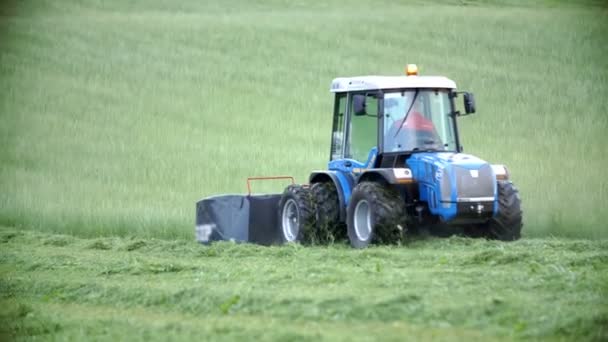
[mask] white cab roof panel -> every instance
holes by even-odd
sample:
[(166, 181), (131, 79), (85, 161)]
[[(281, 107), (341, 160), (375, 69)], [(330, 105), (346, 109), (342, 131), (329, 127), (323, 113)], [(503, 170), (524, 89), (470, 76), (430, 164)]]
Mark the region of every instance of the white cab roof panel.
[(335, 78), (332, 82), (330, 92), (342, 92), (386, 89), (409, 88), (440, 88), (455, 89), (456, 85), (454, 81), (442, 76), (359, 76), (355, 77), (345, 77)]

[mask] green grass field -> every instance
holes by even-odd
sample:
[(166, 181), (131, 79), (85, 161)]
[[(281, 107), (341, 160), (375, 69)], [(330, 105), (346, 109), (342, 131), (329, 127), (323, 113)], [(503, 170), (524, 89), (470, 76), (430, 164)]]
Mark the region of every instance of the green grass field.
[(265, 247), (220, 243), (204, 248), (191, 241), (111, 238), (81, 239), (70, 236), (27, 232), (2, 227), (0, 234), (2, 252), (0, 267), (0, 340), (13, 336), (65, 340), (255, 340), (446, 340), (506, 340), (519, 339), (600, 340), (608, 338), (608, 243), (584, 240), (528, 239), (508, 244), (490, 241), (458, 238), (420, 240), (405, 247), (381, 247), (355, 251), (344, 245), (328, 247), (307, 247), (295, 246)]
[[(304, 183), (310, 170), (327, 167), (333, 98), (328, 90), (333, 77), (367, 74), (401, 74), (406, 63), (417, 62), (423, 74), (443, 74), (457, 81), (460, 88), (477, 94), (478, 114), (461, 120), (461, 136), (466, 151), (492, 162), (507, 164), (523, 198), (526, 236), (608, 237), (606, 204), (608, 196), (605, 168), (608, 92), (608, 34), (607, 7), (564, 5), (554, 2), (521, 6), (471, 1), (409, 4), (324, 2), (315, 4), (281, 1), (210, 4), (195, 1), (172, 5), (159, 1), (100, 2), (96, 1), (14, 1), (3, 5), (0, 23), (0, 117), (1, 161), (0, 224), (87, 236), (132, 235), (144, 237), (191, 238), (195, 201), (210, 194), (244, 192), (246, 176), (291, 174)], [(257, 191), (282, 191), (280, 183)]]
[[(608, 245), (608, 192), (605, 133), (608, 129), (608, 7), (604, 1), (408, 1), (328, 1), (313, 3), (292, 0), (203, 2), (193, 1), (7, 0), (0, 7), (0, 340), (151, 340), (205, 339), (326, 340), (510, 340), (515, 339), (608, 340)], [(524, 211), (523, 240), (511, 244), (459, 238), (423, 239), (406, 245), (354, 251), (341, 244), (328, 247), (283, 246), (270, 248), (222, 243), (205, 247), (194, 243), (194, 202), (205, 196), (222, 193), (244, 193), (246, 176), (289, 174), (306, 183), (309, 171), (327, 167), (333, 100), (328, 88), (333, 77), (371, 74), (394, 75), (402, 73), (407, 63), (417, 63), (423, 75), (445, 75), (476, 95), (478, 113), (459, 121), (465, 151), (494, 163), (506, 163), (521, 194)], [(284, 184), (255, 185), (254, 192), (281, 192)]]

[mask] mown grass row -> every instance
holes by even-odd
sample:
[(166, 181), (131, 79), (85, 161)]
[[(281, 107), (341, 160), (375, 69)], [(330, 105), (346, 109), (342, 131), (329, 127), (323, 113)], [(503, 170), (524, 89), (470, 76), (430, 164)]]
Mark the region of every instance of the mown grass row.
[(579, 240), (535, 239), (506, 244), (498, 242), (460, 238), (419, 240), (411, 243), (408, 248), (382, 247), (359, 251), (342, 244), (331, 247), (266, 247), (225, 243), (201, 246), (193, 242), (112, 238), (80, 239), (69, 236), (18, 231), (11, 228), (1, 228), (0, 272), (2, 335), (8, 337), (74, 338), (78, 336), (108, 339), (124, 334), (121, 339), (195, 338), (197, 331), (212, 340), (252, 337), (270, 339), (370, 340), (380, 336), (389, 340), (402, 340), (405, 335), (422, 339), (456, 340), (463, 339), (483, 340), (521, 338), (601, 339), (607, 337), (608, 259), (606, 243)]
[[(407, 63), (417, 62), (423, 74), (446, 75), (477, 95), (479, 114), (461, 120), (461, 135), (465, 151), (508, 166), (523, 198), (527, 236), (555, 235), (581, 237), (607, 237), (605, 204), (608, 192), (604, 166), (608, 74), (606, 8), (601, 6), (579, 6), (553, 2), (465, 1), (382, 3), (333, 1), (306, 5), (288, 1), (249, 2), (236, 0), (214, 4), (191, 1), (169, 4), (163, 2), (31, 1), (11, 2), (0, 8), (0, 220), (1, 224), (88, 236), (111, 235), (134, 235), (142, 237), (191, 238), (195, 200), (211, 194), (244, 192), (246, 176), (291, 174), (304, 183), (310, 170), (324, 168), (329, 149), (332, 100), (328, 90), (332, 77), (368, 74), (400, 74)], [(281, 191), (281, 184), (255, 188), (259, 191)]]

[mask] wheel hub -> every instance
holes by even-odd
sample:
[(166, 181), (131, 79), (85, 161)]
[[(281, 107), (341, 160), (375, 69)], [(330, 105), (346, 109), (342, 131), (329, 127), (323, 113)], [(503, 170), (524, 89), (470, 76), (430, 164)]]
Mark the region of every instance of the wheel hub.
[(295, 242), (297, 238), (299, 231), (299, 211), (296, 203), (294, 199), (288, 199), (283, 208), (282, 217), (282, 225), (283, 235), (288, 242)]
[(357, 203), (354, 212), (354, 223), (355, 233), (357, 237), (360, 241), (364, 241), (368, 240), (370, 236), (372, 231), (371, 218), (371, 210), (369, 202), (366, 200), (362, 200)]

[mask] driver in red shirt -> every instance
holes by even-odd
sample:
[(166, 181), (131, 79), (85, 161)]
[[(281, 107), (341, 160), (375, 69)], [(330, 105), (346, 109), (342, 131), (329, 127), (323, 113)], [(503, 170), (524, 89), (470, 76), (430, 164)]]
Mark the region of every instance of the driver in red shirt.
[[(385, 147), (386, 151), (411, 151), (415, 149), (425, 150), (432, 149), (443, 149), (443, 144), (438, 134), (432, 121), (424, 116), (421, 112), (422, 108), (420, 99), (417, 99), (406, 118), (404, 123), (404, 118), (395, 121), (388, 130), (385, 136)], [(388, 109), (390, 111), (390, 102)]]

